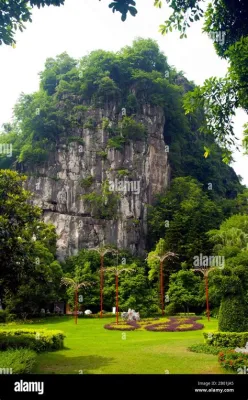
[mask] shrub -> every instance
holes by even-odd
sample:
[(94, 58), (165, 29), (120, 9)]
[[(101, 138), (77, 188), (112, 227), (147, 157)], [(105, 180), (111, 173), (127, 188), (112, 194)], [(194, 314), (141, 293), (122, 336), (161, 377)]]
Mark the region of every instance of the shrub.
[(244, 366), (246, 370), (248, 366), (248, 354), (246, 354), (238, 353), (233, 350), (227, 350), (229, 351), (224, 351), (219, 353), (218, 361), (219, 361), (221, 367), (225, 368), (225, 369), (234, 371), (238, 373), (244, 373)]
[(131, 117), (129, 117), (125, 116), (122, 121), (122, 132), (124, 137), (129, 139), (132, 140), (142, 140), (146, 137), (147, 133), (146, 128), (141, 122), (137, 122)]
[(84, 130), (85, 129), (95, 130), (97, 126), (97, 122), (93, 120), (94, 119), (90, 117), (84, 124), (83, 128), (84, 126)]
[(217, 355), (221, 352), (227, 350), (225, 347), (218, 347), (209, 345), (205, 343), (206, 344), (202, 344), (202, 343), (200, 344), (195, 344), (188, 347), (188, 350), (192, 352), (200, 353)]
[(7, 310), (0, 310), (0, 323), (10, 322), (13, 321), (16, 317), (16, 315), (14, 314), (9, 313)]
[(248, 331), (248, 320), (246, 314), (246, 306), (244, 301), (241, 296), (231, 296), (224, 298), (221, 302), (221, 306), (220, 306), (218, 322), (219, 324), (219, 331), (226, 332), (243, 332)]
[(127, 112), (132, 113), (136, 113), (138, 108), (138, 102), (136, 96), (133, 94), (129, 94), (127, 98), (126, 106), (127, 110)]
[[(90, 314), (88, 315), (82, 314), (77, 317), (82, 318), (101, 318), (101, 316), (100, 312), (96, 314)], [(105, 312), (107, 313), (103, 313), (102, 318), (114, 318), (115, 316), (114, 314), (110, 312), (109, 313)]]
[(95, 180), (93, 176), (89, 175), (91, 176), (89, 176), (85, 178), (81, 179), (80, 184), (84, 189), (85, 187), (85, 189), (90, 187), (94, 182), (94, 180)]
[(106, 159), (107, 159), (108, 152), (107, 154), (107, 152), (102, 150), (103, 151), (99, 151), (95, 153), (103, 159), (103, 160)]
[(130, 173), (130, 171), (126, 169), (121, 170), (121, 169), (117, 171), (118, 176), (120, 177), (124, 177), (129, 175)]
[(9, 349), (11, 350), (1, 351), (0, 354), (0, 374), (5, 373), (6, 369), (12, 369), (11, 373), (16, 374), (31, 373), (36, 361), (37, 356), (35, 352), (29, 349)]
[(176, 305), (173, 303), (168, 304), (165, 308), (165, 315), (169, 316), (171, 315), (175, 315), (176, 313)]
[(112, 138), (110, 138), (108, 139), (107, 146), (109, 148), (113, 148), (120, 151), (122, 150), (125, 143), (125, 139), (121, 136), (116, 136)]
[(7, 313), (6, 310), (0, 310), (0, 323), (6, 322)]
[(64, 343), (63, 343), (65, 336), (62, 331), (52, 330), (30, 329), (0, 329), (0, 350), (5, 350), (11, 348), (28, 348), (36, 351), (37, 352), (57, 350), (64, 347)]
[(215, 317), (213, 318), (218, 318), (219, 314), (219, 307), (216, 307), (211, 310), (210, 311), (210, 316)]
[(80, 143), (78, 144), (84, 145), (84, 141), (81, 137), (73, 136), (69, 136), (67, 139), (67, 143), (69, 144), (75, 142)]
[[(176, 313), (176, 316), (183, 316), (181, 317), (186, 316), (191, 316), (189, 317), (194, 316), (197, 314), (193, 313)], [(199, 319), (201, 319), (200, 317)]]
[(248, 341), (248, 332), (237, 332), (239, 333), (233, 332), (209, 332), (211, 333), (204, 332), (203, 335), (206, 343), (210, 345), (224, 347), (236, 348), (237, 347), (245, 347), (245, 346)]
[(102, 129), (105, 130), (109, 127), (109, 122), (110, 122), (108, 118), (104, 117), (102, 119)]

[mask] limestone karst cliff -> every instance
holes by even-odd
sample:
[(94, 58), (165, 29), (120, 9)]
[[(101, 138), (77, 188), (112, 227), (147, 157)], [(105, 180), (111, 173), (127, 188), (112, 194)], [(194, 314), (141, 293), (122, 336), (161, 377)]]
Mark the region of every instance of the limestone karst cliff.
[[(58, 258), (62, 259), (69, 255), (75, 254), (80, 249), (84, 247), (89, 248), (105, 244), (112, 244), (130, 250), (132, 254), (144, 254), (147, 231), (147, 204), (151, 204), (155, 194), (160, 193), (169, 185), (170, 177), (170, 168), (168, 162), (168, 147), (164, 144), (163, 133), (165, 118), (162, 108), (144, 105), (141, 112), (137, 114), (135, 120), (141, 122), (145, 127), (147, 132), (145, 140), (130, 141), (120, 150), (113, 148), (108, 148), (103, 158), (103, 151), (106, 147), (109, 137), (109, 133), (101, 127), (103, 118), (108, 119), (110, 125), (122, 121), (122, 114), (117, 112), (117, 107), (116, 103), (111, 103), (102, 108), (88, 110), (85, 117), (95, 121), (94, 135), (91, 128), (82, 128), (69, 132), (75, 141), (65, 144), (58, 142), (56, 150), (50, 153), (48, 161), (43, 165), (24, 168), (23, 172), (28, 175), (27, 188), (34, 194), (33, 203), (41, 207), (44, 212), (44, 221), (55, 225), (58, 235)], [(99, 214), (99, 207), (108, 209), (109, 197), (104, 198), (103, 185), (110, 187), (110, 181), (115, 183), (114, 192), (110, 194), (117, 197), (115, 204), (111, 206), (110, 213), (103, 218)], [(89, 206), (88, 202), (81, 196), (92, 193), (96, 193), (103, 198), (104, 204), (99, 205), (97, 210)], [(125, 191), (119, 190), (123, 181), (130, 181)], [(90, 185), (84, 185), (88, 177), (93, 181)]]
[[(168, 64), (166, 56), (160, 51), (158, 46), (152, 39), (138, 39), (130, 46), (125, 47), (116, 53), (100, 50), (96, 50), (76, 61), (66, 53), (47, 59), (44, 70), (40, 74), (40, 89), (32, 94), (22, 94), (14, 108), (14, 124), (7, 124), (0, 136), (0, 142), (13, 146), (13, 158), (0, 154), (0, 169), (13, 168), (29, 177), (25, 186), (33, 193), (32, 202), (42, 208), (44, 221), (54, 224), (58, 235), (57, 254), (60, 260), (77, 253), (79, 249), (111, 244), (130, 251), (134, 255), (141, 255), (150, 250), (156, 240), (148, 230), (147, 217), (149, 206), (158, 194), (165, 191), (173, 178), (190, 176), (200, 182), (209, 198), (219, 202), (223, 199), (235, 198), (241, 187), (234, 170), (221, 161), (221, 150), (212, 137), (201, 134), (201, 128), (204, 123), (204, 109), (186, 116), (183, 104), (183, 95), (194, 88), (194, 83), (188, 81), (182, 72), (178, 72)], [(157, 218), (154, 223), (159, 225), (164, 237), (164, 219)], [(204, 158), (205, 146), (210, 149), (211, 157)], [(168, 218), (173, 218), (172, 211)], [(213, 191), (209, 191), (209, 183)]]

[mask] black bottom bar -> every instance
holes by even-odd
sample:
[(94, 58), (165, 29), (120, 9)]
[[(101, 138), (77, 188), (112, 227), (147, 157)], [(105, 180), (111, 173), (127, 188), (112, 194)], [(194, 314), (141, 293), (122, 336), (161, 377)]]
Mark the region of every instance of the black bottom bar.
[(248, 400), (248, 375), (171, 375), (167, 374), (163, 375), (53, 375), (0, 375), (0, 400), (23, 399), (62, 399), (66, 398), (70, 400), (89, 397), (91, 394), (94, 399), (98, 394), (102, 398), (111, 398), (116, 399), (123, 396), (127, 396), (131, 399), (135, 396), (147, 398), (149, 395), (154, 399), (158, 398), (165, 399), (183, 399), (187, 398), (192, 399), (225, 399)]

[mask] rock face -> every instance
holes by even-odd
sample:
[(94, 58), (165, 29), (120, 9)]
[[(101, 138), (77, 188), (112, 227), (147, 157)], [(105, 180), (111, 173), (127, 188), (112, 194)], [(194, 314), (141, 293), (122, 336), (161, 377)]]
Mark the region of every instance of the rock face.
[[(117, 105), (108, 103), (104, 108), (89, 109), (86, 113), (86, 117), (93, 119), (96, 127), (79, 127), (73, 128), (67, 133), (70, 143), (60, 140), (55, 151), (50, 154), (47, 162), (41, 166), (28, 167), (23, 170), (29, 178), (26, 185), (27, 189), (34, 193), (33, 203), (42, 208), (44, 221), (55, 225), (59, 238), (57, 244), (58, 248), (57, 253), (58, 257), (61, 261), (67, 256), (76, 254), (81, 248), (90, 248), (102, 245), (112, 244), (128, 250), (133, 254), (144, 255), (146, 243), (147, 227), (147, 204), (151, 204), (155, 194), (159, 193), (168, 187), (170, 179), (170, 168), (168, 162), (168, 147), (164, 142), (163, 133), (165, 118), (162, 108), (156, 107), (144, 106), (141, 112), (136, 115), (135, 120), (144, 124), (148, 133), (146, 139), (142, 141), (131, 141), (123, 146), (121, 150), (106, 147), (110, 135), (103, 127), (103, 118), (108, 118), (110, 125), (122, 121), (122, 113), (118, 112)], [(97, 201), (102, 198), (102, 203), (97, 207), (81, 196), (90, 193), (97, 196)], [(108, 209), (107, 217), (98, 213), (100, 207)], [(114, 203), (109, 207), (111, 197)]]

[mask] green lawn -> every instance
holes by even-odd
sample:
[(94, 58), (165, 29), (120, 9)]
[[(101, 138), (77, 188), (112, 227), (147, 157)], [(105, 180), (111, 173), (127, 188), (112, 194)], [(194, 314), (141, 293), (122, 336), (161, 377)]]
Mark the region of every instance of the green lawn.
[(161, 332), (133, 331), (125, 332), (126, 338), (124, 340), (122, 332), (105, 330), (103, 325), (112, 321), (112, 319), (79, 319), (76, 326), (72, 318), (62, 317), (48, 319), (44, 322), (24, 325), (9, 325), (16, 328), (23, 328), (24, 326), (63, 330), (66, 335), (65, 344), (65, 349), (54, 352), (39, 354), (38, 363), (33, 372), (43, 374), (47, 373), (66, 374), (141, 374), (165, 374), (166, 369), (170, 374), (216, 374), (227, 373), (219, 367), (216, 355), (199, 354), (187, 351), (187, 346), (204, 341), (202, 331), (217, 330), (217, 321), (213, 317), (209, 323), (205, 317), (201, 322), (206, 326), (203, 330), (184, 332)]

